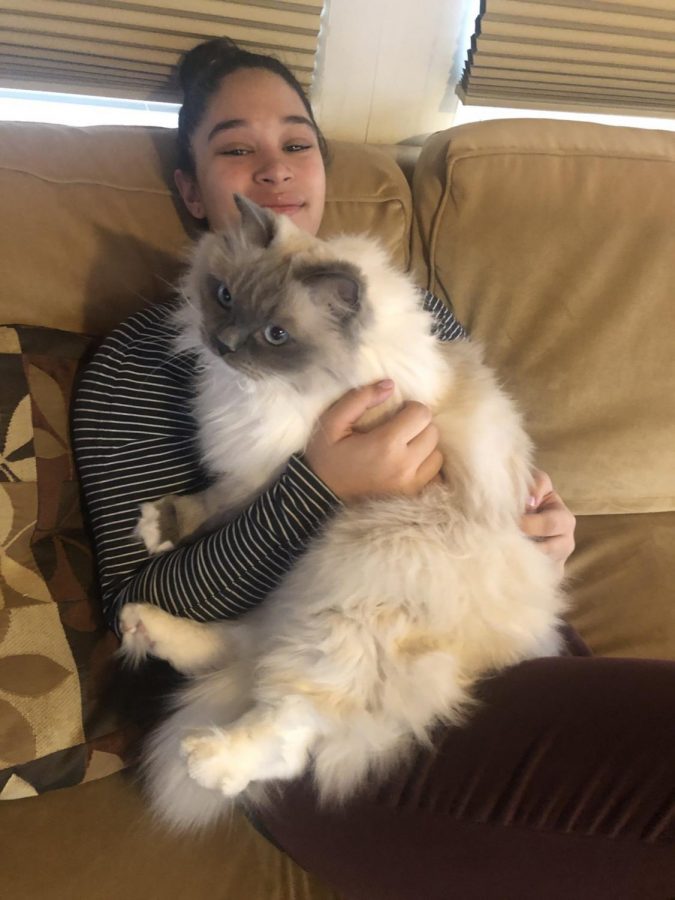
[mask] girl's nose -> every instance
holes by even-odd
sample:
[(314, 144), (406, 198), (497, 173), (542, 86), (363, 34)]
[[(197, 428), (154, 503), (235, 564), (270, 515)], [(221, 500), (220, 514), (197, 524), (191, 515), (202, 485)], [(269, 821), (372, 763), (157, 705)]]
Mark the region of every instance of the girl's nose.
[(291, 170), (282, 159), (276, 158), (270, 158), (263, 163), (257, 170), (254, 177), (256, 181), (266, 184), (280, 184), (292, 180), (293, 175)]

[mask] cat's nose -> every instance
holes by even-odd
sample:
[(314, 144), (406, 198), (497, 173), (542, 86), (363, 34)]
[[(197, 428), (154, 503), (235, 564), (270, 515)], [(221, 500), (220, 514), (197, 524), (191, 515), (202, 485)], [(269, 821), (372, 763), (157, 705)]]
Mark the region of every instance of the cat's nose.
[(245, 341), (246, 337), (244, 333), (236, 325), (221, 329), (215, 336), (215, 343), (221, 355), (234, 352), (240, 348)]

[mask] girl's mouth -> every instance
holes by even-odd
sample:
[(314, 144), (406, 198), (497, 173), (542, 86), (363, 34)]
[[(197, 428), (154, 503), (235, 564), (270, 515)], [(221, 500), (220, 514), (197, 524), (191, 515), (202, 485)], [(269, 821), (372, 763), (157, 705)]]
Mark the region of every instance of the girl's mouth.
[(299, 212), (304, 207), (304, 203), (281, 203), (277, 204), (262, 204), (276, 214), (292, 216)]

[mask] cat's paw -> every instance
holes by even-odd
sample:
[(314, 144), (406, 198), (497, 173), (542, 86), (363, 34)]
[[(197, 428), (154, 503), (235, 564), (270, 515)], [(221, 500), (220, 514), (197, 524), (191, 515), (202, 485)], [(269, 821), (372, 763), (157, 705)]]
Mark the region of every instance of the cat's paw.
[(173, 549), (178, 541), (178, 524), (176, 510), (173, 495), (168, 495), (155, 502), (149, 502), (141, 504), (141, 514), (134, 532), (136, 537), (143, 542), (149, 554), (154, 555)]
[(221, 792), (224, 796), (234, 798), (244, 790), (251, 780), (251, 759), (243, 745), (236, 746), (237, 742), (226, 732), (216, 729), (206, 731), (194, 732), (183, 739), (181, 743), (181, 755), (185, 760), (190, 777), (203, 787)]
[(163, 659), (171, 663), (175, 652), (173, 645), (175, 641), (173, 634), (177, 618), (151, 604), (129, 603), (122, 607), (119, 617), (120, 630), (122, 635), (122, 643), (118, 653), (128, 663), (134, 666), (138, 665), (150, 655)]

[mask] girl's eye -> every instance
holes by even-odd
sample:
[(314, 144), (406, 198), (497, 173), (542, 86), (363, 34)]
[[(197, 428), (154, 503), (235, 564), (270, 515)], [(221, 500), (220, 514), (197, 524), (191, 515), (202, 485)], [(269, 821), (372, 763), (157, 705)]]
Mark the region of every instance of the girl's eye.
[(233, 156), (243, 156), (248, 155), (251, 151), (246, 148), (242, 147), (238, 147), (234, 148), (230, 148), (220, 151), (220, 155)]
[(289, 338), (289, 335), (287, 331), (281, 327), (276, 325), (271, 325), (264, 328), (263, 336), (268, 343), (274, 346), (278, 346), (287, 342)]
[(285, 150), (289, 152), (297, 152), (310, 149), (311, 145), (307, 144), (297, 143), (286, 145)]
[(217, 290), (217, 298), (218, 302), (223, 308), (228, 309), (233, 305), (233, 299), (228, 288), (224, 283), (219, 283)]

